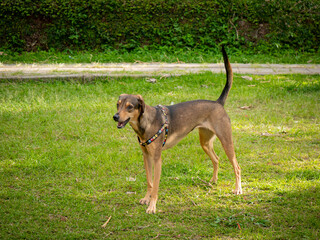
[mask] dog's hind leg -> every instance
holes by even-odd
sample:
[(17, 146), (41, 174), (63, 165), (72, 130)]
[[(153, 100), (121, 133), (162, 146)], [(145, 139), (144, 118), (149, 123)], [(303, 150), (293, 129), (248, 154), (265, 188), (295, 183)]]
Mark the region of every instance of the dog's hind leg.
[(241, 179), (241, 170), (236, 159), (233, 142), (232, 140), (231, 125), (230, 121), (226, 121), (221, 121), (219, 125), (215, 129), (216, 134), (219, 139), (220, 140), (223, 147), (227, 156), (233, 167), (236, 179), (236, 184), (234, 192), (237, 195), (242, 194)]
[(213, 142), (215, 138), (215, 134), (211, 131), (209, 129), (203, 128), (199, 128), (199, 133), (200, 143), (202, 147), (205, 152), (210, 158), (213, 164), (213, 176), (210, 182), (216, 183), (218, 178), (219, 158), (214, 151), (213, 146)]

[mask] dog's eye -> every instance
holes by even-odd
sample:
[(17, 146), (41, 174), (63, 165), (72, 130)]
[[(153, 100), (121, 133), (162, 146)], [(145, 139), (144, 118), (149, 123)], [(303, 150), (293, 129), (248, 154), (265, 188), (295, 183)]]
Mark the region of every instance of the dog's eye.
[(117, 103), (117, 110), (119, 107), (119, 103)]
[(132, 111), (134, 107), (132, 106), (134, 105), (129, 105), (127, 108), (128, 111)]

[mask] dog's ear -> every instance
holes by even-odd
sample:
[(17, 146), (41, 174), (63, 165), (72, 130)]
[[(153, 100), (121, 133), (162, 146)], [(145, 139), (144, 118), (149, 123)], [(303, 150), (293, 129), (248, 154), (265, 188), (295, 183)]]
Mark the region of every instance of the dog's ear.
[(145, 103), (141, 95), (137, 95), (137, 98), (139, 103), (141, 107), (141, 113), (144, 113), (145, 109)]
[(119, 99), (123, 98), (128, 95), (126, 94), (121, 94), (119, 97)]

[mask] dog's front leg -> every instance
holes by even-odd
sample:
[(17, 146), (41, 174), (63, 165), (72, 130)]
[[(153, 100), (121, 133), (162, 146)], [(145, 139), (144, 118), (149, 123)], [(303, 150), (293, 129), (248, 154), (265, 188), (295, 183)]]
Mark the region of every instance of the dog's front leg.
[(152, 179), (152, 159), (150, 155), (145, 152), (143, 152), (144, 163), (145, 171), (146, 169), (147, 187), (147, 192), (145, 196), (145, 197), (140, 200), (140, 204), (144, 204), (148, 205), (150, 202), (151, 194), (153, 186)]
[(151, 196), (149, 206), (146, 212), (146, 213), (151, 214), (157, 213), (156, 212), (156, 205), (158, 197), (158, 192), (160, 180), (162, 163), (161, 156), (154, 158), (154, 180), (153, 184), (154, 184), (151, 192)]

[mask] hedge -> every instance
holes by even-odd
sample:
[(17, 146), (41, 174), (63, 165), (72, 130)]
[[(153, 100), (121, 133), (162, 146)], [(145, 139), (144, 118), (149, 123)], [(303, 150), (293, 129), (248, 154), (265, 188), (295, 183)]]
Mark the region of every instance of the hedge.
[(216, 48), (220, 43), (226, 43), (232, 47), (242, 49), (256, 49), (260, 51), (267, 51), (275, 49), (290, 49), (302, 51), (318, 51), (320, 35), (320, 5), (318, 0), (236, 0), (232, 1), (220, 0), (109, 0), (2, 0), (0, 6), (0, 48), (15, 51), (31, 51), (55, 49), (99, 50), (118, 49), (132, 50), (143, 47), (149, 49), (158, 49), (162, 48), (173, 49), (196, 49), (207, 50)]

